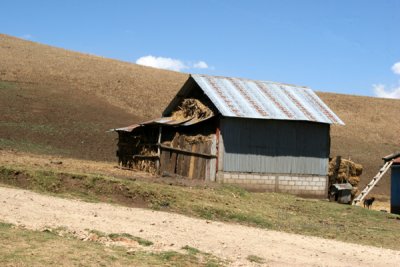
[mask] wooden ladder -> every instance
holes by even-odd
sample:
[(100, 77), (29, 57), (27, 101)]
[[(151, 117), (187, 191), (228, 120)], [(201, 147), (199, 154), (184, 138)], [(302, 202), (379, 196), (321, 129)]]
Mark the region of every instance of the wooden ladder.
[(386, 161), (382, 168), (380, 169), (378, 173), (354, 200), (353, 199), (352, 205), (355, 205), (362, 201), (374, 187), (380, 180), (389, 169), (393, 163), (393, 160), (389, 160), (391, 161)]

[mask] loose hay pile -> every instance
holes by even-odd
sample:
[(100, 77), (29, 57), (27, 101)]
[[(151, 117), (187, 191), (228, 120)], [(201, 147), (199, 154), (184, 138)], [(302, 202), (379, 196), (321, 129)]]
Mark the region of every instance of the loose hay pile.
[(141, 171), (148, 172), (154, 174), (156, 173), (156, 166), (155, 161), (142, 159), (134, 159), (134, 165), (136, 169)]
[(184, 137), (185, 141), (186, 142), (190, 144), (195, 144), (204, 143), (211, 140), (211, 138), (210, 136), (206, 136), (199, 134), (198, 135), (188, 136), (186, 136)]
[(186, 99), (184, 99), (182, 103), (178, 108), (172, 115), (173, 119), (177, 120), (190, 119), (188, 118), (195, 119), (204, 119), (210, 117), (214, 115), (212, 110), (200, 101), (196, 99), (190, 98)]
[(154, 146), (153, 147), (143, 146), (142, 146), (140, 151), (139, 154), (139, 155), (150, 156), (157, 156), (157, 152)]
[(353, 197), (357, 194), (358, 190), (358, 185), (360, 181), (360, 177), (362, 173), (363, 168), (361, 164), (358, 164), (350, 160), (338, 158), (339, 157), (335, 157), (330, 160), (329, 165), (329, 171), (328, 173), (330, 184), (337, 183), (344, 183), (348, 182), (353, 186), (352, 195)]

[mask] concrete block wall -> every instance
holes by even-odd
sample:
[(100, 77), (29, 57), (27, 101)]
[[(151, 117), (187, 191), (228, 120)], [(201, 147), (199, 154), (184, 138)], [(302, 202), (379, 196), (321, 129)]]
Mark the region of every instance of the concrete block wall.
[(281, 192), (312, 197), (325, 198), (327, 197), (327, 192), (328, 176), (299, 175), (277, 174), (248, 173), (228, 172), (223, 172), (219, 171), (217, 174), (217, 181), (222, 183), (235, 184), (250, 189), (274, 192)]

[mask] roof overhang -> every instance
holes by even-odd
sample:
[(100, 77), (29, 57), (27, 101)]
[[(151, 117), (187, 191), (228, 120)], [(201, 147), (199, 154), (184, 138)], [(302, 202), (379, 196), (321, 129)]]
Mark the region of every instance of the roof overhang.
[(184, 126), (190, 126), (210, 119), (215, 116), (211, 116), (209, 117), (200, 119), (194, 118), (187, 118), (179, 120), (176, 119), (172, 117), (163, 117), (132, 125), (124, 127), (112, 129), (109, 131), (124, 132), (131, 132), (136, 129), (141, 127), (150, 126), (169, 126), (173, 127)]

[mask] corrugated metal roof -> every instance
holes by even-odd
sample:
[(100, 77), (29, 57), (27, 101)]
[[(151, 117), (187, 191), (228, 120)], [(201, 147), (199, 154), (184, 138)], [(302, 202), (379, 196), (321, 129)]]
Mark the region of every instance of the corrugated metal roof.
[(110, 131), (120, 131), (131, 132), (135, 129), (146, 125), (155, 125), (176, 126), (189, 126), (200, 122), (211, 118), (212, 116), (209, 117), (201, 119), (193, 118), (184, 118), (180, 120), (177, 120), (172, 117), (163, 117), (151, 120), (137, 124), (130, 125), (130, 126), (113, 129)]
[(344, 124), (310, 88), (265, 81), (257, 81), (239, 78), (233, 78), (202, 75), (195, 74), (191, 76), (210, 99), (222, 115), (228, 117), (235, 117), (265, 119), (292, 120), (308, 121), (332, 124)]

